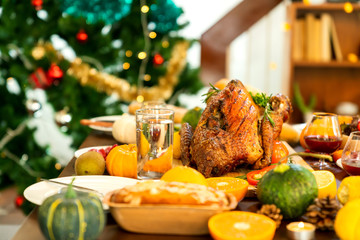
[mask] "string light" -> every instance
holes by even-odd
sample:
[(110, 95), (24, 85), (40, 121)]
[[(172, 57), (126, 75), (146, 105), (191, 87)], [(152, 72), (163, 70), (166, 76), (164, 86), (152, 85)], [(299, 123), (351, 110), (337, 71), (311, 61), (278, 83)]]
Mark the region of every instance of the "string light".
[(151, 79), (151, 75), (147, 74), (144, 75), (144, 80), (146, 81), (150, 81)]
[(290, 30), (291, 28), (291, 26), (288, 22), (284, 22), (283, 24), (283, 28), (284, 32), (286, 32)]
[(123, 63), (123, 68), (124, 70), (128, 70), (130, 67), (130, 63), (126, 62)]
[(133, 54), (134, 53), (130, 50), (127, 50), (125, 53), (126, 57), (131, 57)]
[(269, 66), (271, 70), (276, 70), (277, 68), (277, 64), (274, 62), (270, 62), (270, 65)]
[(61, 168), (61, 164), (60, 163), (56, 163), (55, 165), (55, 169), (60, 170)]
[(141, 59), (145, 59), (147, 55), (146, 52), (139, 52), (138, 54), (138, 58)]
[(353, 63), (358, 62), (358, 56), (357, 55), (353, 53), (349, 53), (347, 56), (348, 61)]
[(39, 60), (45, 56), (46, 51), (44, 47), (42, 46), (37, 46), (33, 48), (32, 52), (32, 56), (33, 56), (35, 60)]
[(165, 48), (169, 47), (169, 42), (165, 40), (165, 41), (162, 42), (162, 47)]
[(136, 99), (138, 101), (136, 102), (142, 103), (144, 101), (144, 97), (142, 95), (138, 95)]
[(143, 5), (141, 8), (141, 12), (144, 13), (148, 13), (149, 9), (150, 8), (146, 5)]
[(344, 4), (344, 10), (346, 13), (350, 13), (353, 12), (353, 5), (351, 3), (347, 2)]
[(155, 31), (154, 33), (153, 31), (149, 33), (149, 37), (152, 39), (156, 38), (157, 35)]

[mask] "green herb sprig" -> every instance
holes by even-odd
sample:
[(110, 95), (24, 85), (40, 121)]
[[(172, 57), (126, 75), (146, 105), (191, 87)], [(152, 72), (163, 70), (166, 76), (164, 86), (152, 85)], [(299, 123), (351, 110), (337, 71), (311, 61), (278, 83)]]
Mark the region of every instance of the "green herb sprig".
[(270, 104), (270, 99), (272, 95), (268, 96), (264, 93), (256, 93), (254, 96), (250, 91), (250, 94), (252, 97), (255, 103), (256, 104), (260, 107), (264, 108), (264, 114), (265, 116), (269, 121), (273, 127), (275, 126), (275, 122), (273, 120), (270, 115), (270, 112), (273, 110)]
[[(272, 118), (271, 119), (270, 113), (272, 110), (271, 104), (270, 103), (270, 99), (272, 95), (268, 96), (264, 93), (257, 93), (254, 95), (253, 96), (252, 92), (249, 92), (251, 96), (255, 103), (256, 104), (260, 107), (264, 108), (265, 109), (264, 112), (265, 117), (266, 117), (274, 128), (275, 124), (275, 123)], [(205, 103), (207, 102), (209, 98), (215, 94), (219, 93), (221, 90), (217, 88), (213, 85), (210, 82), (211, 89), (214, 91), (210, 91), (202, 95), (203, 96), (205, 96), (205, 99), (202, 101)]]
[(204, 94), (201, 95), (204, 97), (206, 98), (202, 101), (205, 103), (207, 102), (209, 98), (215, 94), (219, 93), (221, 90), (210, 83), (209, 83), (211, 87), (211, 89), (214, 91), (210, 91)]

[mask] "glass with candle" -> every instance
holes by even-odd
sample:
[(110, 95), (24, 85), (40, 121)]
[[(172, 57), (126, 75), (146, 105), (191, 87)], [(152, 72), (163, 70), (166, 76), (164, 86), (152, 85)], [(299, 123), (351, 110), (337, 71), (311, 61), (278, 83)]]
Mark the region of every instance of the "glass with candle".
[(349, 175), (360, 175), (360, 131), (356, 131), (358, 132), (352, 132), (349, 136), (342, 153), (341, 162), (344, 169)]
[(297, 240), (309, 240), (314, 239), (315, 236), (315, 232), (316, 228), (313, 224), (304, 222), (294, 222), (290, 223), (286, 226), (287, 230), (287, 235), (290, 239)]
[(172, 168), (173, 152), (173, 143), (174, 121), (174, 111), (169, 109), (155, 108), (148, 108), (146, 109), (140, 109), (136, 111), (136, 131), (137, 153), (137, 170), (139, 179), (155, 179), (160, 178), (167, 171)]

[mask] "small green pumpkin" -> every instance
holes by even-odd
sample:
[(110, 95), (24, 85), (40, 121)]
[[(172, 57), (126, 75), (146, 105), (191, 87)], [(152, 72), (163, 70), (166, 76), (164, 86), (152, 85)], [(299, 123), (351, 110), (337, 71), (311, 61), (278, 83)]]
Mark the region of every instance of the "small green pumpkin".
[(195, 129), (198, 123), (203, 111), (204, 110), (199, 107), (196, 107), (187, 111), (182, 119), (182, 123), (186, 123), (185, 122), (189, 123), (192, 127), (194, 129)]
[(105, 225), (105, 216), (101, 201), (95, 193), (89, 192), (75, 191), (72, 187), (73, 179), (66, 191), (56, 194), (45, 199), (39, 208), (38, 215), (40, 228), (47, 239), (56, 240), (64, 239), (65, 240), (76, 239), (81, 240), (96, 239), (100, 234), (102, 232)]
[(315, 177), (309, 170), (302, 166), (295, 164), (280, 164), (262, 177), (257, 186), (257, 197), (262, 204), (275, 204), (280, 210), (285, 219), (292, 219), (301, 216), (318, 195), (318, 189)]

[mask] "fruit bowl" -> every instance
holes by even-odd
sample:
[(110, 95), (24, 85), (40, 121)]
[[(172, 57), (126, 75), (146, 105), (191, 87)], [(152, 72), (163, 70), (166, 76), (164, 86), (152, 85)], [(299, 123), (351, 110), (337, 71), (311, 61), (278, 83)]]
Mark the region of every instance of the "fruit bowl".
[(208, 221), (210, 217), (218, 213), (231, 210), (236, 208), (237, 204), (236, 198), (232, 194), (228, 194), (229, 201), (229, 205), (221, 208), (208, 206), (185, 205), (155, 204), (132, 205), (128, 204), (111, 202), (110, 198), (113, 192), (109, 192), (104, 198), (103, 203), (109, 206), (110, 211), (113, 217), (121, 228), (131, 232), (151, 234), (164, 234), (187, 235), (201, 235), (208, 234)]

